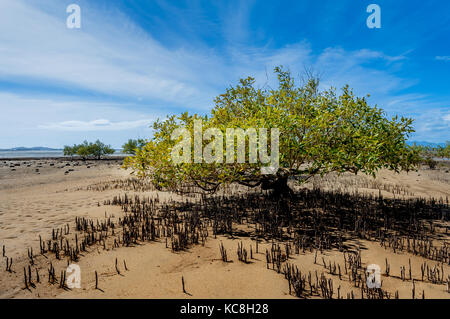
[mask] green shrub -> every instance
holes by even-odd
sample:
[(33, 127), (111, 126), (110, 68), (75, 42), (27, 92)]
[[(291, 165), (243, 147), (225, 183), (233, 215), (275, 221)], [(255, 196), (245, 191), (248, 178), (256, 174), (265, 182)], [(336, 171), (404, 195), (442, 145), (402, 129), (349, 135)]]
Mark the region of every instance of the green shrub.
[(76, 144), (72, 147), (68, 146), (64, 146), (64, 156), (71, 156), (78, 155), (84, 160), (91, 158), (101, 159), (102, 156), (112, 154), (116, 151), (110, 146), (103, 143), (99, 140), (94, 143), (90, 143), (86, 141), (80, 144)]

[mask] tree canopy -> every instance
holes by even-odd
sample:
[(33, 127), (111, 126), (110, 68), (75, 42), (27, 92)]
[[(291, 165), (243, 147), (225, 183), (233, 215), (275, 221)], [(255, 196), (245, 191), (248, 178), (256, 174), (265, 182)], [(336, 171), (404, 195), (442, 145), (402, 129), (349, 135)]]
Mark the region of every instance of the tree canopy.
[(86, 141), (80, 144), (75, 144), (72, 146), (64, 146), (64, 156), (72, 156), (77, 155), (84, 159), (90, 158), (94, 158), (99, 159), (103, 156), (112, 154), (116, 151), (110, 146), (103, 143), (99, 139), (94, 143)]
[(136, 154), (136, 150), (139, 149), (141, 149), (146, 143), (147, 142), (143, 139), (129, 139), (122, 147), (122, 152), (126, 154), (132, 154), (132, 155)]
[[(396, 171), (412, 169), (418, 160), (418, 151), (407, 146), (406, 140), (413, 131), (411, 118), (395, 117), (388, 119), (383, 109), (368, 104), (366, 97), (357, 97), (347, 85), (338, 93), (335, 89), (319, 90), (319, 79), (311, 78), (297, 86), (290, 72), (278, 67), (274, 69), (278, 79), (278, 88), (256, 88), (254, 79), (250, 77), (240, 80), (239, 84), (230, 87), (215, 99), (213, 108), (209, 115), (201, 115), (184, 113), (178, 116), (171, 116), (164, 120), (155, 122), (153, 138), (132, 157), (125, 159), (125, 167), (131, 167), (138, 176), (150, 178), (156, 187), (179, 191), (185, 185), (194, 185), (206, 191), (213, 192), (221, 185), (235, 182), (249, 186), (261, 186), (266, 189), (272, 188), (283, 193), (288, 190), (287, 183), (288, 176), (302, 176), (296, 180), (303, 181), (317, 174), (352, 172), (356, 174), (360, 172), (375, 176), (378, 169), (385, 168)], [(202, 131), (212, 127), (225, 135), (228, 128), (240, 128), (244, 130), (255, 128), (278, 128), (280, 132), (278, 144), (279, 160), (279, 170), (274, 174), (263, 174), (261, 169), (268, 165), (259, 158), (256, 162), (232, 163), (226, 161), (177, 163), (172, 156), (174, 150), (178, 151), (179, 141), (187, 136), (180, 136), (176, 139), (171, 138), (178, 128), (186, 128), (190, 139), (195, 139), (194, 125), (201, 119)], [(203, 152), (217, 153), (219, 147), (225, 153), (225, 144), (214, 136), (205, 137), (202, 142)], [(246, 156), (249, 157), (249, 135), (246, 135)], [(271, 136), (268, 136), (268, 151), (273, 152), (277, 150), (271, 148)], [(189, 157), (196, 156), (191, 147)]]

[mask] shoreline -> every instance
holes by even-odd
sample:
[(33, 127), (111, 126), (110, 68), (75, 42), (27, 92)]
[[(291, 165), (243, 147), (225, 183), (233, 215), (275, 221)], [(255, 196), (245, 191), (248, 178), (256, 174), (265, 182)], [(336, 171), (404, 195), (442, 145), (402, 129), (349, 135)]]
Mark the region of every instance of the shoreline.
[[(31, 160), (48, 160), (71, 161), (103, 161), (122, 160), (128, 157), (133, 156), (132, 154), (128, 155), (121, 155), (104, 157), (99, 159), (95, 158), (91, 158), (83, 159), (80, 157), (72, 157), (60, 156), (62, 157), (55, 156), (49, 157), (41, 156), (19, 157), (6, 157), (4, 158), (0, 157), (0, 162), (12, 161)], [(432, 158), (436, 161), (443, 164), (450, 163), (450, 158)]]
[(122, 160), (129, 156), (125, 155), (122, 155), (124, 156), (113, 156), (105, 157), (100, 159), (94, 158), (88, 158), (83, 160), (81, 157), (9, 157), (1, 158), (0, 156), (0, 161), (11, 161), (32, 160), (49, 160), (70, 161), (107, 161), (118, 160)]

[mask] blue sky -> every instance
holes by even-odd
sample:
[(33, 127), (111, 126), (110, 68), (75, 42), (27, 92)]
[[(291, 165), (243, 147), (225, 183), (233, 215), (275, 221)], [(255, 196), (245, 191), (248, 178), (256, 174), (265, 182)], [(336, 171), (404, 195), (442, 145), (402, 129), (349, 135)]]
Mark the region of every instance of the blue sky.
[[(372, 94), (369, 101), (385, 109), (390, 117), (396, 114), (415, 118), (416, 133), (410, 139), (419, 141), (442, 142), (450, 139), (450, 1), (374, 0), (219, 1), (69, 0), (0, 0), (0, 148), (20, 146), (41, 146), (56, 147), (99, 138), (117, 148), (129, 138), (147, 137), (152, 133), (148, 127), (155, 118), (185, 111), (205, 113), (212, 107), (213, 98), (243, 77), (254, 76), (259, 86), (274, 84), (273, 67), (283, 65), (300, 77), (306, 67), (320, 74), (322, 88), (333, 86), (339, 88), (348, 83), (358, 95)], [(73, 2), (81, 7), (81, 29), (68, 29), (66, 7)], [(381, 29), (368, 29), (366, 7), (373, 2), (381, 7)]]

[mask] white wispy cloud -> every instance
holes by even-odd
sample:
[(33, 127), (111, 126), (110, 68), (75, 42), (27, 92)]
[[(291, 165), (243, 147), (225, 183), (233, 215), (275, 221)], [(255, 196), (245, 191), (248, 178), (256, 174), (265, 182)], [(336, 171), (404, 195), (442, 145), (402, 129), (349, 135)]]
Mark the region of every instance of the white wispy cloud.
[(433, 142), (440, 142), (450, 140), (450, 136), (448, 132), (450, 132), (450, 113), (448, 113), (448, 108), (446, 109), (432, 109), (427, 112), (416, 115), (416, 128), (417, 132), (415, 134), (418, 140), (425, 138)]
[(98, 119), (91, 121), (63, 121), (63, 122), (40, 125), (37, 127), (44, 129), (56, 130), (71, 131), (90, 131), (121, 130), (127, 130), (136, 128), (149, 126), (155, 119), (145, 119), (132, 121), (128, 121), (112, 122), (106, 119)]
[[(309, 43), (305, 41), (277, 49), (245, 47), (241, 45), (231, 46), (224, 52), (218, 52), (214, 49), (197, 50), (184, 48), (168, 49), (122, 14), (114, 12), (114, 18), (107, 12), (97, 12), (95, 7), (82, 6), (83, 24), (79, 30), (65, 28), (66, 11), (58, 13), (45, 11), (35, 4), (19, 0), (3, 0), (0, 5), (0, 29), (12, 31), (0, 33), (0, 78), (13, 77), (68, 87), (74, 90), (83, 89), (109, 95), (151, 101), (156, 100), (196, 109), (210, 108), (212, 99), (231, 83), (235, 83), (241, 77), (252, 75), (262, 82), (266, 81), (266, 69), (270, 75), (274, 66), (282, 64), (294, 70), (303, 70), (304, 66), (314, 65), (318, 70), (326, 70), (327, 83), (334, 83), (353, 78), (364, 79), (357, 84), (386, 80), (383, 89), (388, 90), (404, 84), (401, 80), (385, 72), (363, 67), (359, 64), (372, 60), (384, 60), (390, 62), (404, 60), (404, 55), (388, 56), (380, 52), (365, 49), (349, 52), (339, 48), (329, 48), (318, 55), (313, 55)], [(248, 13), (250, 6), (246, 5), (239, 10), (240, 14), (235, 17), (240, 22)], [(239, 30), (243, 32), (247, 28), (243, 26)]]
[(441, 61), (450, 61), (450, 56), (436, 56), (435, 59)]
[(406, 56), (409, 52), (395, 56), (391, 56), (387, 55), (382, 52), (373, 50), (365, 49), (360, 49), (362, 50), (356, 51), (355, 56), (356, 57), (367, 59), (381, 59), (385, 60), (389, 62), (394, 62), (401, 61), (407, 59), (407, 56)]
[(39, 146), (60, 147), (67, 144), (74, 144), (86, 139), (92, 141), (99, 138), (103, 141), (116, 147), (120, 147), (128, 138), (149, 137), (151, 133), (150, 123), (159, 118), (166, 117), (167, 111), (157, 110), (150, 111), (146, 110), (140, 110), (131, 104), (110, 103), (70, 98), (70, 99), (50, 97), (24, 97), (16, 94), (6, 93), (0, 93), (0, 145), (5, 148), (14, 147), (19, 145), (28, 146)]
[[(439, 109), (439, 105), (426, 96), (399, 94), (399, 91), (417, 84), (415, 79), (399, 77), (390, 69), (408, 59), (408, 52), (397, 55), (387, 55), (383, 52), (366, 49), (349, 51), (338, 47), (331, 47), (319, 52), (313, 52), (310, 43), (306, 40), (274, 49), (268, 44), (263, 47), (250, 47), (245, 44), (246, 23), (252, 3), (240, 7), (233, 20), (223, 25), (225, 36), (230, 45), (223, 50), (204, 45), (197, 48), (181, 43), (173, 48), (166, 47), (120, 12), (100, 12), (86, 1), (82, 5), (82, 27), (79, 31), (65, 28), (65, 7), (55, 0), (44, 0), (38, 3), (21, 0), (1, 0), (0, 5), (0, 79), (7, 81), (12, 79), (20, 83), (35, 83), (53, 87), (62, 87), (75, 93), (65, 96), (55, 96), (48, 89), (37, 97), (26, 92), (13, 94), (0, 93), (0, 145), (10, 143), (11, 138), (55, 139), (51, 134), (56, 130), (63, 132), (90, 132), (124, 134), (148, 126), (149, 121), (175, 110), (206, 111), (211, 109), (213, 98), (243, 77), (254, 76), (259, 86), (275, 86), (276, 79), (272, 73), (273, 67), (279, 65), (288, 66), (295, 76), (301, 75), (305, 67), (311, 67), (320, 73), (323, 89), (332, 86), (339, 88), (348, 83), (360, 95), (371, 94), (374, 102), (391, 111), (406, 111), (415, 115), (412, 109), (420, 104)], [(444, 113), (431, 113), (426, 116), (417, 111), (424, 124), (417, 129), (430, 137), (428, 129), (437, 121), (442, 121)], [(95, 95), (105, 95), (111, 100), (118, 99), (115, 103), (102, 103), (77, 96), (77, 92), (85, 90)], [(234, 8), (230, 8), (229, 14), (233, 16)], [(443, 127), (440, 135), (446, 135)], [(449, 57), (435, 57), (444, 60)]]
[(354, 88), (357, 93), (361, 95), (369, 94), (381, 97), (390, 94), (395, 94), (396, 91), (407, 88), (415, 84), (415, 80), (400, 78), (390, 71), (389, 65), (383, 65), (383, 69), (372, 67), (365, 65), (369, 62), (380, 59), (385, 60), (390, 63), (395, 58), (386, 59), (382, 53), (366, 49), (353, 51), (348, 51), (341, 48), (327, 48), (318, 56), (314, 65), (317, 70), (323, 70), (323, 76), (322, 87), (324, 88), (332, 86), (340, 88), (347, 84)]
[[(94, 19), (89, 19), (90, 23), (85, 23), (80, 30), (68, 29), (65, 26), (66, 11), (54, 16), (41, 10), (38, 5), (18, 0), (3, 0), (0, 4), (0, 29), (7, 32), (0, 32), (0, 74), (2, 78), (17, 77), (63, 85), (74, 89), (81, 88), (115, 96), (150, 98), (173, 102), (182, 100), (188, 102), (201, 93), (196, 83), (201, 75), (192, 71), (214, 66), (209, 57), (198, 54), (194, 55), (181, 49), (173, 51), (168, 50), (156, 42), (153, 38), (124, 17), (119, 15), (115, 20), (108, 20), (103, 13), (97, 13)], [(88, 9), (82, 6), (82, 14), (88, 14)]]
[(443, 120), (447, 122), (450, 122), (450, 113), (448, 114), (443, 116)]
[(450, 105), (447, 100), (435, 98), (424, 94), (406, 94), (394, 97), (385, 97), (385, 100), (381, 100), (381, 105), (386, 105), (391, 116), (399, 111), (397, 110), (402, 110), (402, 115), (414, 119), (414, 123), (413, 126), (416, 132), (412, 136), (413, 140), (436, 142), (442, 142), (450, 139)]

